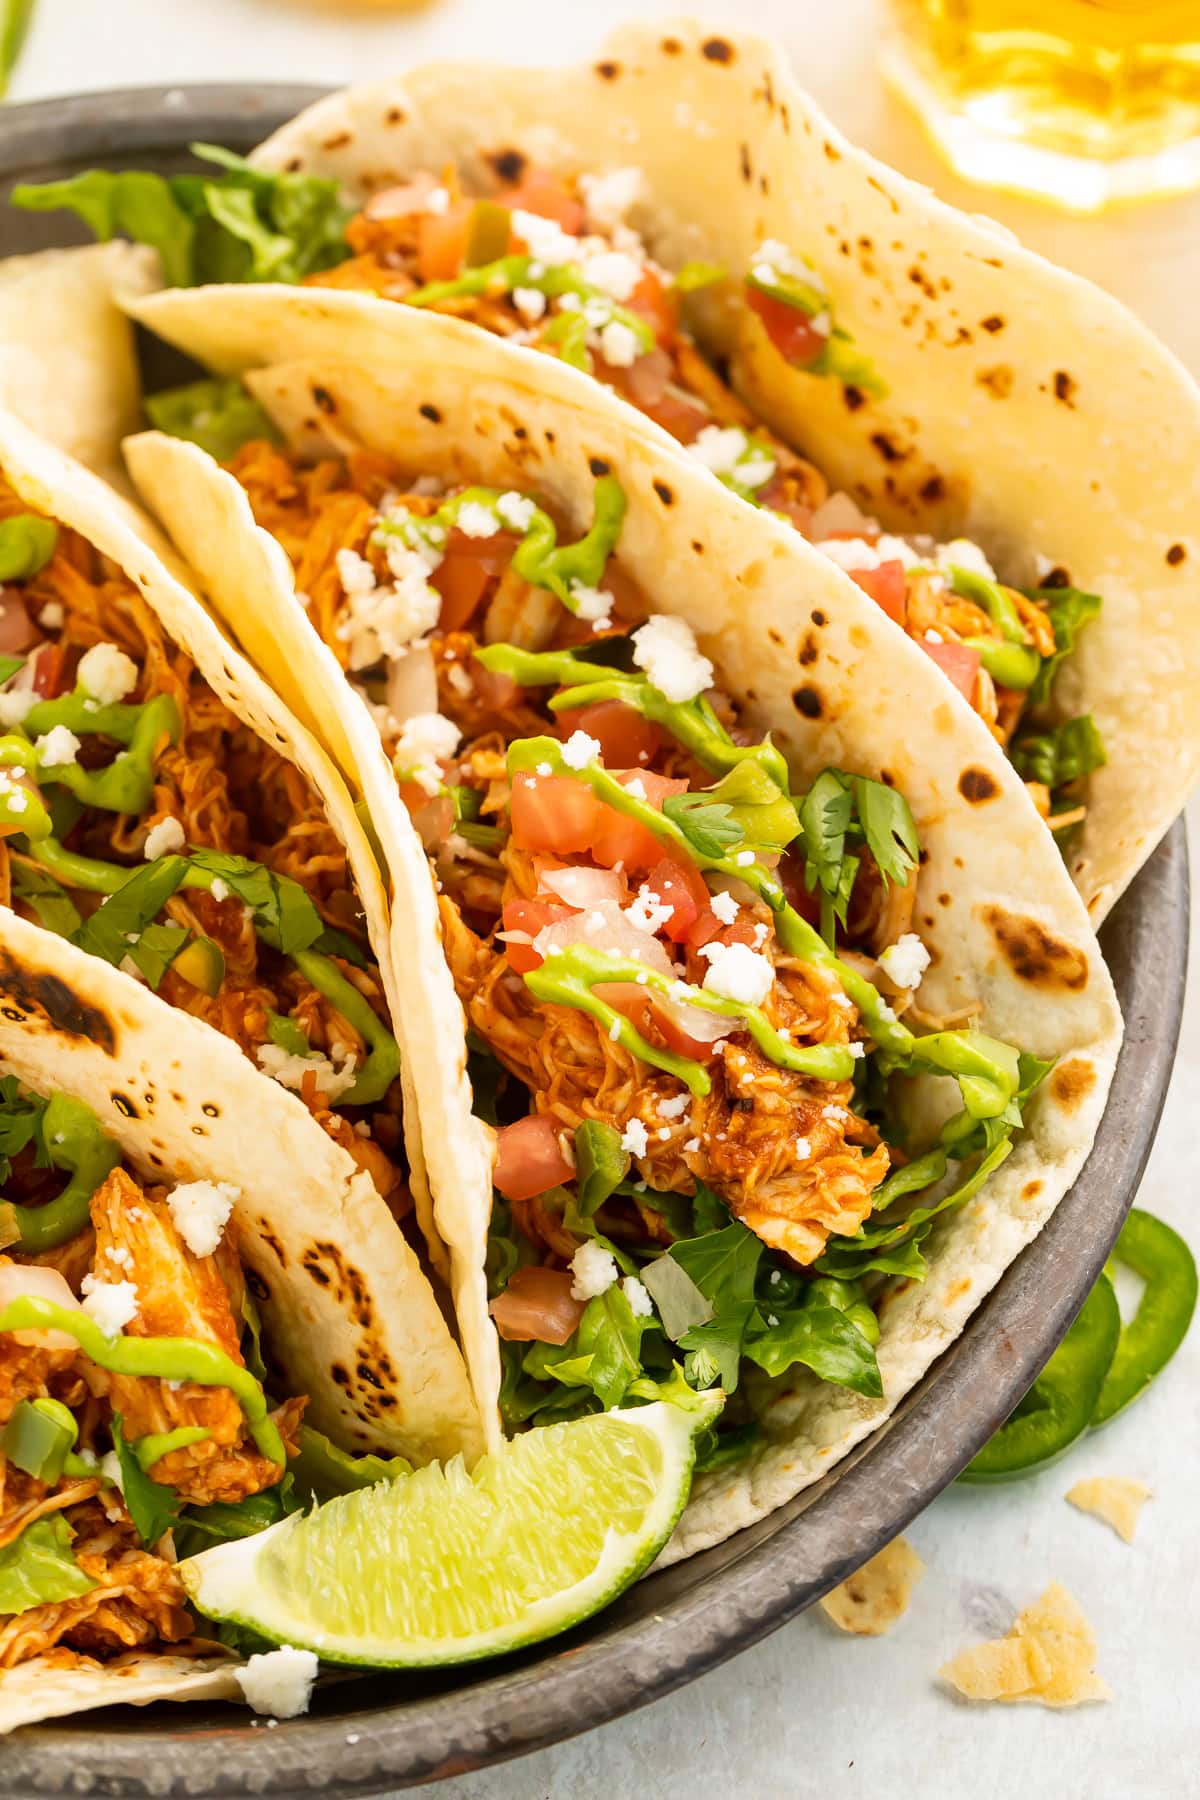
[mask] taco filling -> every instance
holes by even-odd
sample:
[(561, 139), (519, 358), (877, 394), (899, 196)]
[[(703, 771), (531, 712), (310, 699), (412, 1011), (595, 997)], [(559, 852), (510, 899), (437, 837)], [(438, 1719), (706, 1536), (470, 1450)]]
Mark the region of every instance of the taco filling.
[(213, 1542), (249, 1535), (298, 1509), (303, 1500), (366, 1483), (407, 1465), (349, 1456), (302, 1422), (307, 1400), (268, 1378), (259, 1349), (252, 1274), (240, 1260), (236, 1184), (201, 1181), (147, 1185), (136, 1176), (88, 1107), (62, 1091), (45, 1100), (7, 1074), (0, 1077), (0, 1172), (5, 1195), (0, 1211), (0, 1328), (6, 1347), (0, 1363), (0, 1673), (37, 1658), (41, 1670), (97, 1669), (134, 1651), (219, 1656), (221, 1647), (189, 1610), (176, 1561)]
[[(596, 480), (591, 530), (570, 544), (534, 495), (476, 487), (447, 490), (371, 451), (311, 466), (263, 441), (246, 445), (231, 464), (260, 523), (288, 552), (308, 617), (372, 712), (437, 879), (445, 951), (468, 1022), (477, 1110), (499, 1129), (488, 1274), (507, 1369), (501, 1404), (509, 1427), (650, 1396), (664, 1379), (737, 1392), (748, 1364), (775, 1376), (799, 1363), (863, 1394), (881, 1394), (874, 1305), (886, 1275), (923, 1276), (922, 1244), (936, 1215), (969, 1199), (1010, 1153), (1024, 1103), (1049, 1067), (957, 1020), (924, 1015), (919, 985), (930, 958), (913, 918), (920, 842), (904, 795), (854, 771), (824, 768), (798, 792), (780, 750), (744, 725), (684, 620), (655, 613), (618, 558), (625, 493), (611, 474)], [(946, 1075), (960, 1090), (932, 1138), (910, 1134), (903, 1111), (906, 1073)], [(731, 1457), (756, 1428), (729, 1408), (718, 1455)]]
[(239, 1044), (254, 1067), (294, 1092), (328, 1133), (370, 1177), (398, 1218), (409, 1209), (400, 1112), (399, 1055), (344, 847), (315, 791), (298, 768), (230, 712), (164, 629), (133, 583), (78, 534), (34, 513), (6, 485), (0, 488), (0, 558), (5, 583), (0, 621), (0, 902), (110, 963)]
[[(1074, 589), (1067, 571), (1039, 557), (1039, 586), (1022, 591), (1001, 582), (979, 546), (963, 538), (941, 545), (926, 535), (894, 535), (759, 421), (701, 349), (687, 324), (691, 297), (704, 288), (732, 289), (726, 269), (694, 261), (672, 271), (656, 262), (633, 223), (649, 196), (643, 171), (632, 167), (576, 177), (553, 175), (514, 151), (495, 158), (495, 190), (472, 193), (456, 169), (414, 171), (405, 183), (375, 192), (356, 213), (342, 206), (335, 183), (302, 173), (267, 173), (214, 146), (193, 148), (224, 173), (157, 182), (157, 204), (125, 218), (120, 177), (85, 176), (16, 192), (18, 205), (74, 208), (95, 226), (95, 183), (106, 180), (112, 229), (121, 228), (159, 248), (167, 281), (183, 286), (206, 281), (289, 281), (354, 290), (463, 319), (510, 341), (552, 354), (591, 374), (655, 421), (745, 501), (783, 517), (836, 563), (926, 652), (1010, 754), (1039, 811), (1057, 833), (1079, 826), (1086, 814), (1085, 777), (1105, 762), (1105, 747), (1090, 714), (1051, 722), (1047, 711), (1057, 670), (1100, 605), (1099, 597)], [(851, 406), (883, 388), (879, 375), (838, 324), (820, 269), (796, 248), (770, 239), (757, 246), (737, 295), (787, 365), (843, 382)], [(154, 422), (226, 456), (254, 421), (236, 387), (216, 405), (202, 383), (193, 400), (150, 404)]]

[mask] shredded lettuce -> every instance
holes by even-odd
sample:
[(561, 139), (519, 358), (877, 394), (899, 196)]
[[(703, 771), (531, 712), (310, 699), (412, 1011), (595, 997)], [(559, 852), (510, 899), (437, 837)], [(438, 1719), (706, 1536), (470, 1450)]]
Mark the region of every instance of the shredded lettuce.
[(60, 1512), (36, 1520), (25, 1528), (16, 1539), (0, 1549), (0, 1614), (17, 1614), (38, 1606), (63, 1602), (89, 1593), (98, 1584), (81, 1570), (71, 1550), (72, 1530)]
[(1107, 763), (1107, 756), (1101, 735), (1091, 715), (1085, 714), (1070, 719), (1045, 732), (1023, 735), (1014, 743), (1011, 754), (1014, 765), (1023, 778), (1040, 782), (1052, 790), (1084, 776)]
[(151, 423), (166, 435), (197, 444), (220, 462), (228, 461), (247, 442), (261, 438), (274, 443), (279, 438), (271, 419), (238, 379), (206, 378), (145, 397), (144, 408)]

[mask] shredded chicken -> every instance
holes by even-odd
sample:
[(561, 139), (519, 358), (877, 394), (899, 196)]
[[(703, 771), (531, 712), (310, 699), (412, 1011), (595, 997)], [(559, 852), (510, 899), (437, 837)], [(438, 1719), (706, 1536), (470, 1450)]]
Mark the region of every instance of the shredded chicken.
[[(97, 1237), (95, 1273), (102, 1281), (132, 1281), (137, 1290), (138, 1310), (124, 1330), (129, 1337), (181, 1337), (212, 1345), (242, 1367), (237, 1319), (242, 1297), (242, 1278), (229, 1226), (215, 1255), (199, 1259), (186, 1248), (174, 1224), (163, 1191), (144, 1192), (119, 1168), (98, 1188), (90, 1206)], [(229, 1389), (117, 1374), (91, 1365), (88, 1376), (94, 1392), (104, 1395), (121, 1419), (126, 1442), (192, 1425), (207, 1429), (209, 1438), (174, 1450), (154, 1464), (148, 1473), (192, 1503), (235, 1502), (274, 1484), (283, 1469), (257, 1451), (248, 1435), (241, 1407)], [(292, 1453), (304, 1401), (292, 1399), (274, 1417)]]

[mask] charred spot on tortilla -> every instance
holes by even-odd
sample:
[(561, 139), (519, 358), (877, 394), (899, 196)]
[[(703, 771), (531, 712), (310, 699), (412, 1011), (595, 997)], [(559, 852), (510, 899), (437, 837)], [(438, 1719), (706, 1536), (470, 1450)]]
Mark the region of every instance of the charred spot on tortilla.
[(520, 182), (525, 170), (527, 160), (524, 152), (514, 147), (508, 147), (485, 155), (498, 179), (505, 184), (514, 185)]
[(611, 473), (611, 466), (608, 461), (598, 456), (589, 456), (589, 469), (593, 477), (600, 479), (607, 476)]
[(896, 445), (890, 437), (884, 431), (871, 434), (870, 442), (886, 463), (896, 463), (904, 461), (911, 453), (909, 449), (903, 449)]
[(1168, 548), (1165, 559), (1169, 566), (1177, 566), (1185, 560), (1187, 553), (1185, 546), (1181, 543), (1175, 543)]
[(513, 437), (519, 441), (525, 441), (528, 436), (527, 428), (523, 425), (518, 424), (513, 426)]
[(606, 60), (595, 64), (596, 72), (602, 79), (610, 81), (616, 79), (620, 72), (620, 64), (611, 60)]
[(959, 777), (958, 788), (961, 795), (971, 804), (983, 803), (995, 797), (999, 791), (996, 781), (989, 771), (969, 766)]
[(323, 1287), (330, 1287), (333, 1279), (323, 1265), (319, 1247), (311, 1247), (306, 1249), (301, 1259), (301, 1265), (313, 1280)]
[(694, 553), (698, 555), (704, 554), (705, 550), (705, 546), (703, 542), (699, 540), (692, 540), (691, 547)]
[(808, 632), (800, 648), (799, 655), (799, 662), (804, 666), (809, 666), (819, 658), (819, 648), (813, 633)]
[(980, 370), (976, 375), (976, 382), (996, 399), (1006, 399), (1011, 393), (1014, 382), (1013, 370), (1007, 365), (998, 365), (991, 368)]
[(1072, 1058), (1057, 1065), (1050, 1078), (1050, 1088), (1054, 1097), (1065, 1110), (1072, 1111), (1082, 1103), (1096, 1085), (1096, 1074), (1093, 1065), (1080, 1058)]
[(980, 321), (980, 329), (986, 331), (992, 335), (1004, 329), (1005, 321), (1002, 316), (993, 314)]
[(937, 504), (945, 498), (945, 482), (942, 476), (938, 474), (933, 474), (924, 481), (919, 490), (919, 496), (922, 501), (929, 505)]
[(0, 1015), (12, 1022), (17, 1023), (24, 1023), (26, 1015), (15, 1008), (8, 1008), (0, 1008)]
[(393, 105), (387, 108), (384, 114), (384, 122), (389, 125), (399, 125), (405, 123), (406, 115), (402, 108)]
[(793, 701), (796, 708), (804, 717), (815, 720), (822, 716), (823, 708), (820, 693), (814, 686), (807, 684), (793, 690)]
[(348, 1390), (351, 1385), (351, 1379), (349, 1373), (343, 1365), (339, 1363), (331, 1365), (330, 1373), (336, 1384)]
[(664, 54), (674, 56), (682, 53), (683, 46), (679, 39), (672, 37), (668, 37), (661, 40), (660, 47)]
[(287, 1264), (286, 1254), (278, 1239), (268, 1225), (261, 1218), (258, 1222), (258, 1230), (261, 1240), (275, 1257), (281, 1268), (286, 1268)]
[(675, 496), (672, 488), (665, 482), (656, 478), (653, 483), (654, 492), (662, 504), (669, 507), (674, 504)]
[(735, 54), (733, 46), (726, 40), (720, 37), (713, 37), (706, 40), (701, 47), (702, 55), (708, 60), (722, 64), (729, 64), (734, 60)]
[(748, 145), (742, 141), (739, 147), (741, 176), (745, 183), (750, 183), (753, 178), (753, 169)]
[(1077, 384), (1073, 377), (1063, 370), (1059, 370), (1054, 372), (1053, 381), (1055, 398), (1072, 409), (1074, 406), (1074, 397), (1077, 390)]
[(946, 892), (942, 892), (937, 896), (938, 904), (947, 909), (952, 903), (952, 896)]
[(328, 389), (318, 384), (314, 384), (311, 390), (314, 403), (319, 411), (332, 415), (337, 409), (336, 401)]
[(207, 1117), (216, 1118), (220, 1116), (220, 1109), (215, 1103), (209, 1102), (202, 1103), (201, 1110)]
[(1039, 1178), (1026, 1183), (1022, 1189), (1022, 1199), (1033, 1200), (1041, 1193), (1044, 1184)]
[(1014, 914), (997, 905), (989, 905), (982, 912), (984, 923), (990, 928), (1002, 954), (1019, 979), (1040, 987), (1082, 991), (1088, 984), (1089, 964), (1086, 951), (1058, 937), (1038, 920)]
[(829, 141), (823, 142), (823, 150), (827, 159), (835, 162), (841, 159), (841, 152)]
[(866, 395), (855, 385), (847, 383), (843, 385), (843, 398), (848, 409), (852, 412), (859, 410), (866, 402)]
[(824, 626), (827, 622), (827, 616), (821, 609), (814, 609), (810, 615), (813, 623), (819, 628)]
[(297, 155), (289, 158), (284, 165), (285, 171), (289, 173), (297, 173), (303, 168), (303, 161), (301, 157)]
[(136, 1105), (127, 1095), (114, 1090), (110, 1095), (110, 1099), (115, 1109), (127, 1118), (135, 1119), (140, 1116)]
[(352, 141), (352, 134), (347, 130), (343, 129), (322, 140), (320, 146), (323, 150), (330, 151), (342, 148)]
[(108, 1055), (114, 1055), (116, 1047), (116, 1032), (113, 1022), (98, 1008), (75, 993), (65, 981), (53, 974), (25, 969), (5, 950), (0, 955), (0, 987), (25, 1017), (32, 1013), (41, 1014), (52, 1027), (69, 1037), (91, 1039)]
[(247, 1265), (244, 1272), (245, 1283), (258, 1302), (269, 1302), (271, 1295), (271, 1291), (268, 1285), (257, 1271)]
[(438, 407), (431, 403), (422, 403), (418, 409), (420, 415), (431, 423), (440, 424), (443, 416)]

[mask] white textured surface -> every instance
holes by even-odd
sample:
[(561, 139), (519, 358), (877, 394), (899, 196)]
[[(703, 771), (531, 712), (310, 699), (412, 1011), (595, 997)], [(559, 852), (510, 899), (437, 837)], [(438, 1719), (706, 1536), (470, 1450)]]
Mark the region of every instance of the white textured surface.
[[(888, 1639), (852, 1640), (810, 1615), (712, 1675), (649, 1710), (533, 1758), (437, 1787), (438, 1800), (707, 1799), (708, 1795), (894, 1797), (898, 1800), (1051, 1800), (1181, 1800), (1199, 1788), (1192, 1742), (1200, 1695), (1195, 1599), (1200, 1583), (1195, 1493), (1200, 1473), (1200, 1334), (1195, 1333), (1168, 1373), (1139, 1407), (1040, 1478), (1000, 1489), (954, 1490), (940, 1498), (908, 1533), (929, 1567), (908, 1616)], [(140, 82), (242, 79), (349, 81), (436, 54), (490, 54), (524, 61), (586, 55), (608, 24), (626, 14), (686, 10), (651, 0), (449, 0), (411, 15), (348, 17), (334, 0), (324, 9), (269, 0), (106, 0), (39, 0), (35, 29), (12, 91), (14, 99)], [(977, 193), (948, 178), (874, 78), (871, 63), (879, 0), (741, 0), (723, 7), (695, 2), (689, 10), (775, 29), (793, 51), (804, 79), (848, 132), (961, 205), (994, 213), (1038, 248), (1105, 282), (1137, 308), (1200, 373), (1200, 317), (1193, 298), (1200, 269), (1200, 197), (1093, 221), (1066, 220), (1030, 204)], [(1062, 1580), (1081, 1600), (1100, 1638), (1100, 1669), (1115, 1691), (1111, 1704), (1056, 1715), (1039, 1708), (970, 1708), (938, 1690), (935, 1669), (965, 1644), (997, 1633), (1052, 1579)], [(1194, 987), (1185, 1014), (1181, 1053), (1141, 1201), (1198, 1241), (1194, 1119), (1200, 1086), (1200, 1001)], [(1131, 1548), (1062, 1499), (1077, 1478), (1104, 1474), (1139, 1476), (1156, 1490)], [(1191, 842), (1200, 844), (1200, 803), (1192, 803)]]

